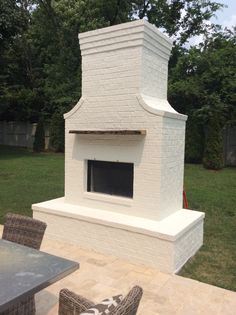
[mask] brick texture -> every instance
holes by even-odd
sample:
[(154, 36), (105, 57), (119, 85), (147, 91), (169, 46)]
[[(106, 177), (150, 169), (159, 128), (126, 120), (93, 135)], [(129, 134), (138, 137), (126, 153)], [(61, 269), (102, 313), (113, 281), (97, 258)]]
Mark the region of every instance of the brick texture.
[[(84, 101), (81, 106), (77, 105), (78, 109), (66, 115), (66, 152), (65, 175), (65, 197), (67, 202), (80, 205), (125, 213), (129, 212), (134, 215), (159, 220), (182, 208), (183, 172), (185, 129), (185, 119), (176, 112), (173, 118), (164, 116), (161, 110), (158, 114), (144, 109), (137, 100), (137, 96), (147, 95), (154, 98), (157, 111), (160, 99), (166, 99), (168, 63), (171, 47), (171, 42), (148, 23), (144, 21), (138, 21), (100, 30), (85, 33), (80, 35), (80, 40), (82, 57), (82, 93)], [(87, 174), (86, 163), (88, 159), (134, 163), (134, 194), (132, 202), (127, 207), (111, 198), (110, 202), (88, 198), (88, 194), (85, 195)], [(69, 130), (76, 129), (147, 129), (147, 136), (82, 136), (69, 134)]]
[[(82, 248), (87, 249), (91, 249), (104, 254), (113, 255), (134, 263), (156, 268), (163, 272), (170, 273), (176, 273), (184, 264), (189, 258), (193, 256), (202, 244), (202, 237), (203, 219), (192, 229), (189, 229), (185, 234), (174, 242), (131, 231), (97, 224), (63, 216), (56, 216), (52, 214), (34, 211), (34, 218), (46, 221), (48, 225), (46, 232), (47, 236), (52, 239), (64, 241), (77, 244)], [(60, 231), (57, 230), (60, 226)]]
[[(194, 220), (186, 226), (185, 216), (179, 218), (179, 226), (182, 230), (177, 239), (170, 238), (175, 224), (167, 226), (162, 238), (149, 233), (139, 233), (137, 229), (132, 231), (128, 227), (128, 222), (122, 229), (111, 223), (108, 218), (101, 218), (106, 221), (95, 222), (86, 216), (86, 209), (96, 210), (104, 216), (102, 210), (109, 211), (108, 217), (112, 218), (126, 214), (143, 222), (147, 219), (153, 220), (155, 224), (169, 218), (182, 208), (183, 177), (184, 167), (185, 123), (187, 117), (176, 112), (167, 101), (168, 62), (172, 45), (171, 41), (145, 20), (141, 20), (84, 33), (79, 35), (82, 58), (82, 98), (74, 108), (65, 116), (65, 205), (67, 209), (73, 205), (81, 206), (85, 211), (76, 220), (71, 213), (44, 205), (34, 205), (34, 216), (46, 221), (48, 225), (48, 232), (52, 237), (76, 241), (83, 247), (118, 256), (134, 262), (156, 267), (165, 272), (175, 272), (196, 252), (203, 242), (203, 214), (200, 221)], [(87, 192), (87, 160), (95, 160), (134, 163), (133, 198), (124, 198)], [(69, 130), (118, 130), (123, 129), (146, 130), (146, 135), (81, 135), (69, 133)]]

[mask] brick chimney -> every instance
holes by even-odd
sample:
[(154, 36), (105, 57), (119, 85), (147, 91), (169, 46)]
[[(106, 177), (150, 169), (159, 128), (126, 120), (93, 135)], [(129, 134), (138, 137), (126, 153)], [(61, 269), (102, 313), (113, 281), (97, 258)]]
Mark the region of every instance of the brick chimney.
[(101, 96), (127, 94), (140, 94), (161, 99), (166, 99), (167, 95), (168, 62), (172, 46), (172, 41), (163, 34), (155, 27), (144, 20), (139, 20), (134, 22), (122, 24), (115, 26), (79, 34), (79, 38), (82, 57), (82, 96)]

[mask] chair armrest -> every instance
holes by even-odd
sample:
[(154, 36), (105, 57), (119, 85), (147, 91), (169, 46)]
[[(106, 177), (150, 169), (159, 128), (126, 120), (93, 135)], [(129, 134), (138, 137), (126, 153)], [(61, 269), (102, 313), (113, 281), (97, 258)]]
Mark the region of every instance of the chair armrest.
[(78, 315), (82, 312), (95, 305), (93, 302), (83, 297), (72, 292), (67, 289), (63, 289), (60, 291), (59, 298), (59, 310), (58, 315)]

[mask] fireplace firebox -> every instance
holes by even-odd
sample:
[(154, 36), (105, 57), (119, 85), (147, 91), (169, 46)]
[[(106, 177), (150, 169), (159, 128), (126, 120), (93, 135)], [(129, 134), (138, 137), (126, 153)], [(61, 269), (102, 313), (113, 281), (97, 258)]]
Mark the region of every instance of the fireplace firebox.
[(106, 161), (88, 160), (87, 176), (87, 192), (93, 192), (124, 197), (133, 198), (133, 163), (108, 162)]

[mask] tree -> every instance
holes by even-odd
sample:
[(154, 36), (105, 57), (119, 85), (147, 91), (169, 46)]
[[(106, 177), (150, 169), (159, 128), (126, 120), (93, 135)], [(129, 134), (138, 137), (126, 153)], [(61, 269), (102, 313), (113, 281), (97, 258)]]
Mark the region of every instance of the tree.
[(208, 124), (206, 128), (205, 147), (204, 155), (203, 160), (203, 166), (208, 169), (219, 170), (223, 168), (223, 144), (222, 133), (222, 129), (220, 125), (218, 117), (212, 115), (208, 120)]
[(204, 134), (203, 123), (193, 115), (194, 116), (189, 116), (186, 125), (186, 131), (185, 152), (185, 161), (188, 163), (201, 163), (202, 161), (204, 149)]
[(65, 131), (65, 125), (63, 116), (63, 112), (58, 110), (53, 115), (51, 120), (50, 131), (50, 144), (53, 149), (57, 152), (64, 152)]
[(2, 49), (7, 41), (10, 41), (18, 32), (18, 31), (21, 27), (22, 22), (20, 16), (20, 10), (18, 6), (17, 5), (16, 1), (12, 0), (2, 0), (0, 3), (0, 49)]
[(131, 1), (132, 5), (132, 16), (137, 16), (141, 19), (146, 17), (150, 23), (155, 24), (159, 28), (164, 28), (167, 34), (172, 37), (181, 45), (185, 43), (193, 36), (202, 34), (206, 34), (211, 26), (207, 23), (217, 10), (224, 7), (221, 3), (208, 0), (204, 1), (194, 0), (169, 0), (171, 1), (163, 0), (137, 0), (135, 1)]
[[(177, 78), (176, 82), (171, 81), (170, 92), (170, 98), (175, 94), (175, 106), (183, 111), (188, 107), (187, 112), (193, 111), (197, 108), (201, 108), (205, 97), (200, 83), (195, 86), (195, 76), (184, 72), (184, 67), (188, 70), (189, 55), (197, 64), (199, 52), (191, 50), (189, 54), (183, 46), (192, 36), (204, 33), (211, 27), (206, 21), (223, 5), (217, 2), (208, 0), (201, 1), (190, 0), (92, 0), (2, 0), (0, 7), (0, 35), (3, 39), (5, 44), (1, 46), (0, 65), (1, 69), (0, 82), (0, 119), (11, 120), (29, 120), (33, 122), (37, 121), (43, 112), (45, 119), (50, 120), (55, 113), (69, 110), (77, 102), (81, 95), (81, 61), (78, 38), (78, 33), (141, 18), (146, 18), (152, 23), (163, 30), (176, 41), (170, 64), (171, 68), (170, 75)], [(177, 74), (177, 69), (182, 71), (184, 75), (182, 80)], [(196, 97), (194, 102), (192, 96)]]
[(1, 10), (0, 21), (2, 21), (4, 26), (3, 28), (1, 22), (0, 23), (3, 45), (0, 45), (1, 49), (0, 60), (1, 73), (0, 78), (0, 101), (1, 105), (0, 114), (0, 119), (11, 120), (26, 120), (30, 119), (34, 116), (38, 117), (39, 105), (42, 102), (38, 92), (35, 88), (36, 74), (34, 67), (34, 63), (38, 60), (32, 54), (32, 47), (31, 40), (28, 36), (28, 31), (32, 22), (31, 19), (31, 10), (34, 3), (29, 0), (11, 0), (7, 1), (3, 0), (3, 10)]
[(33, 151), (36, 152), (40, 152), (45, 150), (45, 135), (44, 122), (42, 118), (40, 118), (37, 125), (35, 135), (33, 146)]
[[(194, 118), (198, 125), (202, 125), (202, 129), (205, 133), (206, 138), (205, 145), (205, 156), (214, 163), (220, 165), (221, 155), (218, 149), (218, 159), (215, 152), (211, 159), (210, 155), (214, 151), (208, 147), (213, 138), (212, 134), (219, 139), (214, 139), (214, 143), (219, 143), (218, 148), (222, 148), (220, 134), (217, 129), (222, 130), (223, 126), (227, 124), (236, 124), (236, 56), (236, 35), (235, 30), (230, 31), (226, 29), (212, 34), (207, 37), (203, 44), (198, 47), (193, 47), (188, 51), (184, 51), (178, 61), (176, 66), (172, 70), (170, 78), (169, 91), (169, 98), (171, 103), (177, 110), (190, 116), (190, 122)], [(214, 125), (212, 117), (216, 120)], [(204, 128), (207, 124), (210, 128)], [(216, 129), (214, 134), (213, 132), (214, 127)]]

